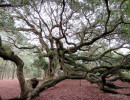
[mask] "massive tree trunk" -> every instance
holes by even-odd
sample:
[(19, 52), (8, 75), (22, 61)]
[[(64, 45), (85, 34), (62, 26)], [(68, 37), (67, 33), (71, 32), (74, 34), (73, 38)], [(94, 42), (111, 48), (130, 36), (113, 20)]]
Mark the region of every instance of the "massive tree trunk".
[(55, 68), (54, 64), (53, 57), (49, 57), (49, 62), (48, 67), (45, 71), (44, 69), (44, 78), (47, 79), (53, 79), (54, 77), (55, 72)]
[(54, 76), (55, 71), (54, 70), (54, 66), (53, 57), (49, 57), (49, 62), (47, 72), (48, 70), (48, 79), (55, 77)]
[(58, 55), (60, 56), (59, 59), (59, 63), (63, 71), (65, 76), (69, 74), (68, 73), (65, 65), (65, 56), (63, 52), (64, 51), (59, 52), (62, 53)]

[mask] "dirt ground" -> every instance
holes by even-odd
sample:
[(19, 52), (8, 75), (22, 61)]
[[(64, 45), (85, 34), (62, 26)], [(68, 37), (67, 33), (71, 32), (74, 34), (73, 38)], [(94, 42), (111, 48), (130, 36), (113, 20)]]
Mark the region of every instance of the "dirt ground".
[[(99, 90), (96, 85), (92, 85), (88, 82), (85, 80), (81, 80), (81, 87), (80, 84), (80, 80), (74, 80), (68, 79), (59, 83), (55, 86), (48, 89), (42, 92), (39, 97), (35, 98), (35, 100), (130, 100), (130, 96), (118, 95), (111, 94), (107, 93), (105, 93)], [(19, 85), (17, 80), (16, 79), (14, 80), (0, 80), (0, 93), (1, 97), (5, 99), (8, 98), (14, 97), (19, 95), (20, 91)], [(122, 83), (121, 81), (117, 81), (115, 82), (117, 85), (128, 86), (130, 87), (130, 83), (124, 82)], [(119, 92), (124, 93), (130, 93), (130, 89), (118, 89)]]

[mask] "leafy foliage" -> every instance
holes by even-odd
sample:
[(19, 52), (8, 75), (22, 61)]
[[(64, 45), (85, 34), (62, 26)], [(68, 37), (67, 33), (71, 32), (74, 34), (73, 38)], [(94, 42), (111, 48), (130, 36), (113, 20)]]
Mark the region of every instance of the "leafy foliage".
[(5, 13), (5, 11), (0, 9), (0, 28), (4, 28), (3, 27), (7, 28), (8, 27), (10, 29), (14, 29), (14, 21), (11, 17), (7, 16), (9, 15)]

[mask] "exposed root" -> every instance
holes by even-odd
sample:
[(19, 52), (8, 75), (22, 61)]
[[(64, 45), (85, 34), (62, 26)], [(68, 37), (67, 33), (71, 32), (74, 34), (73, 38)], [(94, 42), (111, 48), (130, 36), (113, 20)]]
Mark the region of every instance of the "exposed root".
[(122, 94), (118, 92), (110, 89), (106, 87), (105, 87), (102, 89), (101, 90), (107, 93), (118, 94)]
[(121, 87), (109, 82), (107, 82), (106, 85), (107, 87), (115, 89), (126, 89), (130, 88), (130, 87)]

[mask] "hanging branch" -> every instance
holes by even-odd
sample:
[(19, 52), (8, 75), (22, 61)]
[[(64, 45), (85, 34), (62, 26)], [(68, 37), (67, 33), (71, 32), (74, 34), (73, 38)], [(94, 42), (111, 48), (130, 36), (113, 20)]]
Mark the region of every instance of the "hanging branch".
[(109, 8), (108, 1), (109, 0), (105, 0), (106, 7), (107, 11), (108, 14), (107, 19), (105, 23), (105, 32), (107, 32), (107, 25), (110, 18), (110, 14), (111, 12)]

